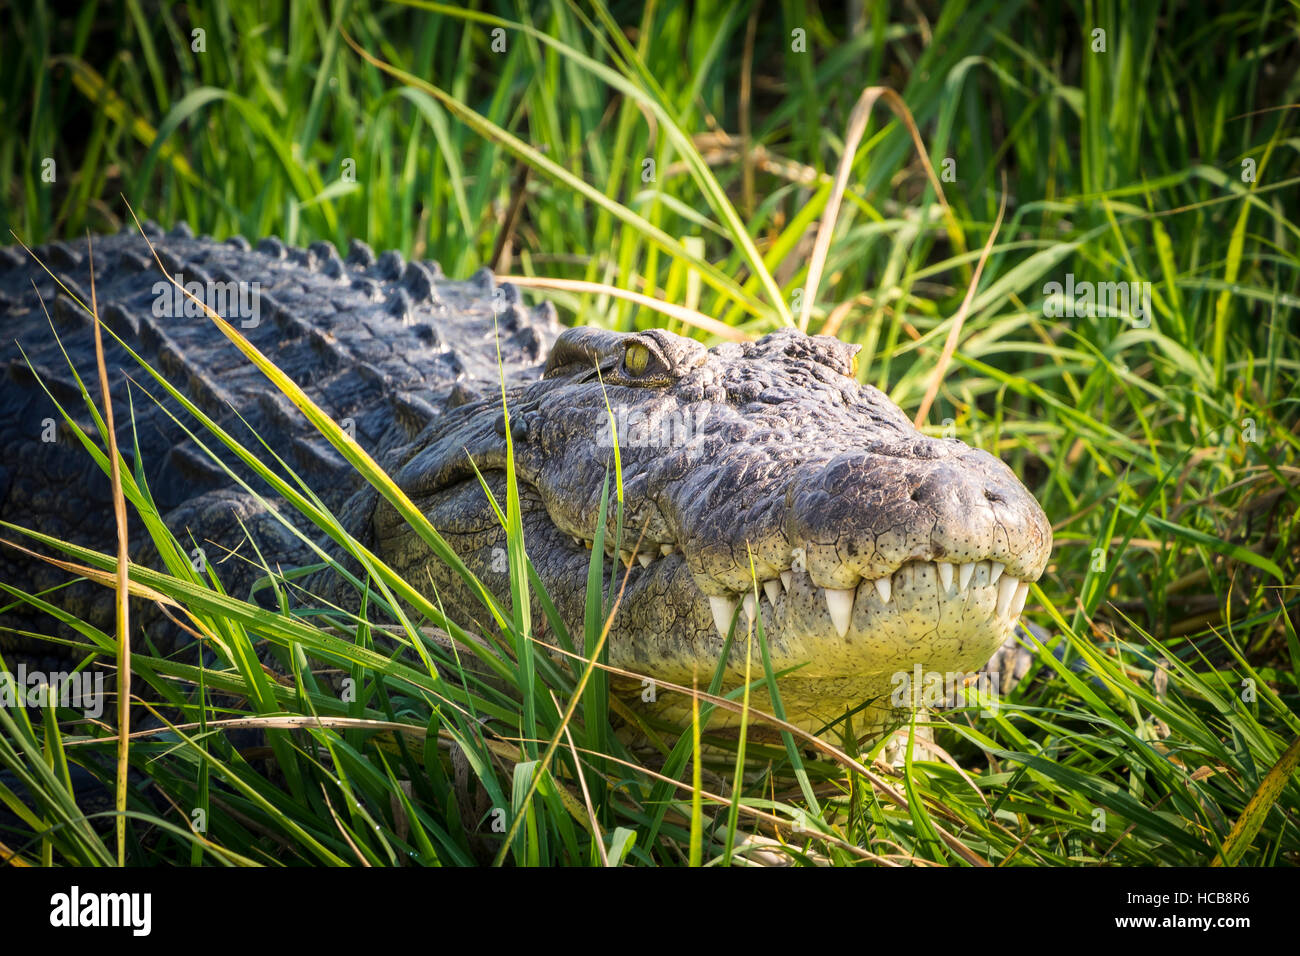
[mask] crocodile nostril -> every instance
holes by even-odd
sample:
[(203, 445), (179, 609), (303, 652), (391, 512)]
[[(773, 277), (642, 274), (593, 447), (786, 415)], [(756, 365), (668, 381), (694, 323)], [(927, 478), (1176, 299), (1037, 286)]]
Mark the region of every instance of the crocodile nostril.
[(985, 497), (989, 502), (997, 504), (1005, 504), (1006, 500), (1002, 494), (998, 492), (986, 489), (984, 492)]

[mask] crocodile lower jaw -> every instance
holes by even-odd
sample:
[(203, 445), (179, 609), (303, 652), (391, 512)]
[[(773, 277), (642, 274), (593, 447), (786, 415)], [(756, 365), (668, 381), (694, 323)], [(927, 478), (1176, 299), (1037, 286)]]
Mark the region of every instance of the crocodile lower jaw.
[[(778, 629), (790, 623), (791, 605), (805, 604), (800, 623), (816, 625), (808, 630), (824, 635), (827, 622), (841, 640), (851, 639), (850, 630), (862, 631), (865, 623), (878, 625), (893, 617), (905, 618), (920, 613), (922, 626), (933, 628), (942, 624), (946, 611), (959, 611), (964, 619), (990, 619), (1012, 627), (1022, 612), (1030, 584), (1006, 573), (1004, 564), (988, 560), (962, 563), (910, 561), (890, 575), (860, 582), (854, 589), (818, 588), (807, 574), (790, 569), (738, 599), (750, 624), (758, 614), (763, 614), (765, 627)], [(725, 637), (738, 601), (737, 596), (709, 596), (710, 609), (719, 632)], [(807, 614), (809, 602), (814, 613)]]
[[(911, 673), (916, 666), (944, 674), (974, 674), (1015, 629), (1030, 586), (988, 559), (963, 565), (923, 561), (907, 562), (888, 577), (888, 585), (863, 579), (856, 588), (840, 590), (818, 587), (807, 573), (791, 569), (744, 595), (708, 596), (695, 586), (678, 553), (644, 568), (636, 561), (621, 562), (618, 572), (629, 576), (622, 610), (616, 616), (610, 647), (610, 662), (653, 678), (689, 686), (694, 680), (706, 684), (711, 675), (700, 660), (718, 659), (723, 635), (734, 630), (724, 681), (729, 688), (744, 679), (747, 650), (752, 648), (750, 679), (761, 677), (763, 667), (757, 642), (759, 621), (774, 672), (791, 671), (781, 679), (782, 696), (792, 720), (807, 725), (843, 712), (847, 701), (855, 704), (888, 693), (898, 673)], [(665, 625), (630, 642), (619, 625), (625, 610), (637, 609), (633, 619), (653, 617), (652, 605), (672, 593), (681, 601), (687, 592), (692, 611), (658, 618)]]
[[(787, 672), (779, 681), (781, 703), (788, 720), (813, 733), (838, 724), (847, 710), (860, 708), (852, 723), (859, 734), (870, 734), (897, 721), (906, 709), (896, 701), (900, 686), (915, 682), (918, 667), (927, 681), (937, 676), (945, 686), (969, 685), (992, 654), (1015, 631), (1030, 585), (996, 568), (996, 562), (983, 561), (957, 566), (918, 561), (905, 564), (890, 576), (887, 588), (869, 579), (829, 601), (844, 604), (832, 613), (825, 588), (817, 587), (806, 572), (785, 572), (786, 581), (766, 582), (744, 599), (699, 597), (719, 631), (735, 630), (723, 688), (728, 690), (744, 682), (747, 656), (750, 681), (762, 682), (764, 671), (756, 624), (761, 621), (773, 673)], [(621, 661), (630, 669), (682, 685), (706, 685), (712, 675), (701, 671), (689, 657), (667, 647), (659, 661)], [(667, 693), (643, 709), (670, 722), (690, 720), (688, 699)], [(750, 706), (757, 711), (774, 713), (774, 704), (761, 685), (750, 696)], [(741, 718), (733, 712), (720, 712), (711, 719), (710, 729), (735, 727)]]
[[(758, 586), (745, 594), (706, 595), (718, 634), (726, 636), (738, 605), (743, 608), (748, 623), (761, 613), (769, 630), (786, 606), (786, 596), (794, 586), (814, 593), (822, 600), (827, 620), (839, 638), (846, 639), (859, 613), (888, 612), (897, 593), (902, 604), (916, 603), (917, 596), (977, 613), (982, 604), (989, 604), (995, 617), (1013, 627), (1025, 605), (1030, 583), (1006, 572), (1005, 564), (990, 559), (970, 562), (908, 561), (889, 575), (861, 580), (855, 588), (816, 587), (808, 574), (792, 568), (779, 572), (779, 576), (758, 582)], [(634, 561), (646, 570), (659, 559), (672, 556), (678, 551), (673, 545), (652, 545), (638, 553), (627, 550), (618, 551), (618, 559), (626, 569), (635, 571)], [(573, 537), (574, 545), (590, 550), (593, 542)], [(607, 547), (607, 557), (613, 561), (616, 552)], [(774, 620), (766, 619), (770, 611)]]

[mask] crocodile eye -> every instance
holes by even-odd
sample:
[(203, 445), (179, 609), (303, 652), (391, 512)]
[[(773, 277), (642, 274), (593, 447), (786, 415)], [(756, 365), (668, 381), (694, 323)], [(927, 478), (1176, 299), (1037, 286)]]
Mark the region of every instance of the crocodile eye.
[(850, 377), (854, 378), (858, 378), (859, 364), (858, 355), (855, 351), (850, 360), (851, 369), (850, 373)]
[(644, 373), (649, 363), (650, 357), (650, 350), (643, 345), (632, 343), (626, 348), (624, 360), (625, 368), (633, 375), (640, 375)]

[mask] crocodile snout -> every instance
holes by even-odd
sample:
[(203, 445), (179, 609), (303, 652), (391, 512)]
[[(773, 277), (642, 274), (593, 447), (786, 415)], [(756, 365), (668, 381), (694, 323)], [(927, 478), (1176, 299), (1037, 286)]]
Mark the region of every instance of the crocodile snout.
[(807, 571), (818, 586), (844, 588), (890, 575), (909, 561), (940, 562), (960, 566), (985, 560), (996, 563), (1020, 580), (1037, 580), (1045, 566), (1051, 543), (1050, 526), (1036, 500), (1003, 462), (985, 452), (957, 442), (918, 438), (842, 453), (822, 468), (801, 474), (788, 493), (788, 539), (804, 543)]

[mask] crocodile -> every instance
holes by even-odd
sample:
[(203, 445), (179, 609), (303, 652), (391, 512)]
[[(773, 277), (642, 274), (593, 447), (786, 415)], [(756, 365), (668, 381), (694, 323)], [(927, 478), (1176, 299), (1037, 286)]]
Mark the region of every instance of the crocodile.
[[(351, 242), (345, 257), (328, 241), (296, 249), (277, 239), (199, 238), (183, 223), (168, 232), (149, 222), (141, 230), (34, 249), (57, 281), (21, 249), (0, 249), (0, 405), (5, 455), (0, 467), (0, 519), (112, 553), (114, 532), (107, 478), (67, 429), (53, 402), (91, 428), (70, 364), (92, 387), (96, 379), (89, 315), (92, 253), (99, 315), (114, 335), (105, 344), (122, 454), (145, 479), (170, 528), (216, 554), (240, 549), (248, 530), (271, 565), (311, 561), (297, 541), (178, 425), (176, 406), (129, 355), (127, 344), (222, 424), (261, 436), (376, 555), (443, 604), (449, 618), (482, 634), (494, 626), (477, 595), (218, 330), (162, 278), (143, 236), (156, 246), (163, 268), (221, 313), (379, 461), (488, 590), (509, 607), (506, 534), (483, 488), (506, 502), (507, 434), (513, 448), (525, 548), (548, 595), (576, 641), (581, 642), (591, 552), (606, 500), (607, 569), (622, 590), (606, 639), (609, 664), (645, 679), (617, 677), (614, 692), (670, 723), (690, 720), (687, 694), (645, 694), (646, 681), (704, 687), (721, 666), (727, 690), (763, 674), (756, 637), (759, 622), (787, 721), (823, 734), (853, 711), (859, 728), (883, 727), (896, 712), (899, 675), (973, 673), (1007, 642), (1051, 551), (1051, 528), (1037, 501), (1004, 461), (953, 438), (926, 437), (880, 389), (857, 381), (855, 345), (782, 327), (758, 339), (712, 346), (660, 328), (625, 333), (590, 327), (562, 328), (549, 303), (527, 309), (515, 287), (482, 270), (463, 281), (450, 281), (437, 265)], [(0, 581), (30, 592), (67, 584), (66, 573), (0, 546)], [(49, 598), (85, 620), (111, 621), (112, 592), (81, 580)], [(39, 652), (23, 605), (0, 608), (0, 645), (9, 660)], [(337, 573), (316, 572), (307, 588), (330, 601), (355, 601), (354, 589)], [(229, 591), (248, 588), (238, 559), (220, 565)], [(613, 541), (619, 497), (610, 486), (621, 479), (623, 538)], [(546, 618), (537, 607), (531, 617), (539, 640), (550, 638)], [(776, 703), (757, 687), (750, 705), (766, 711)]]

